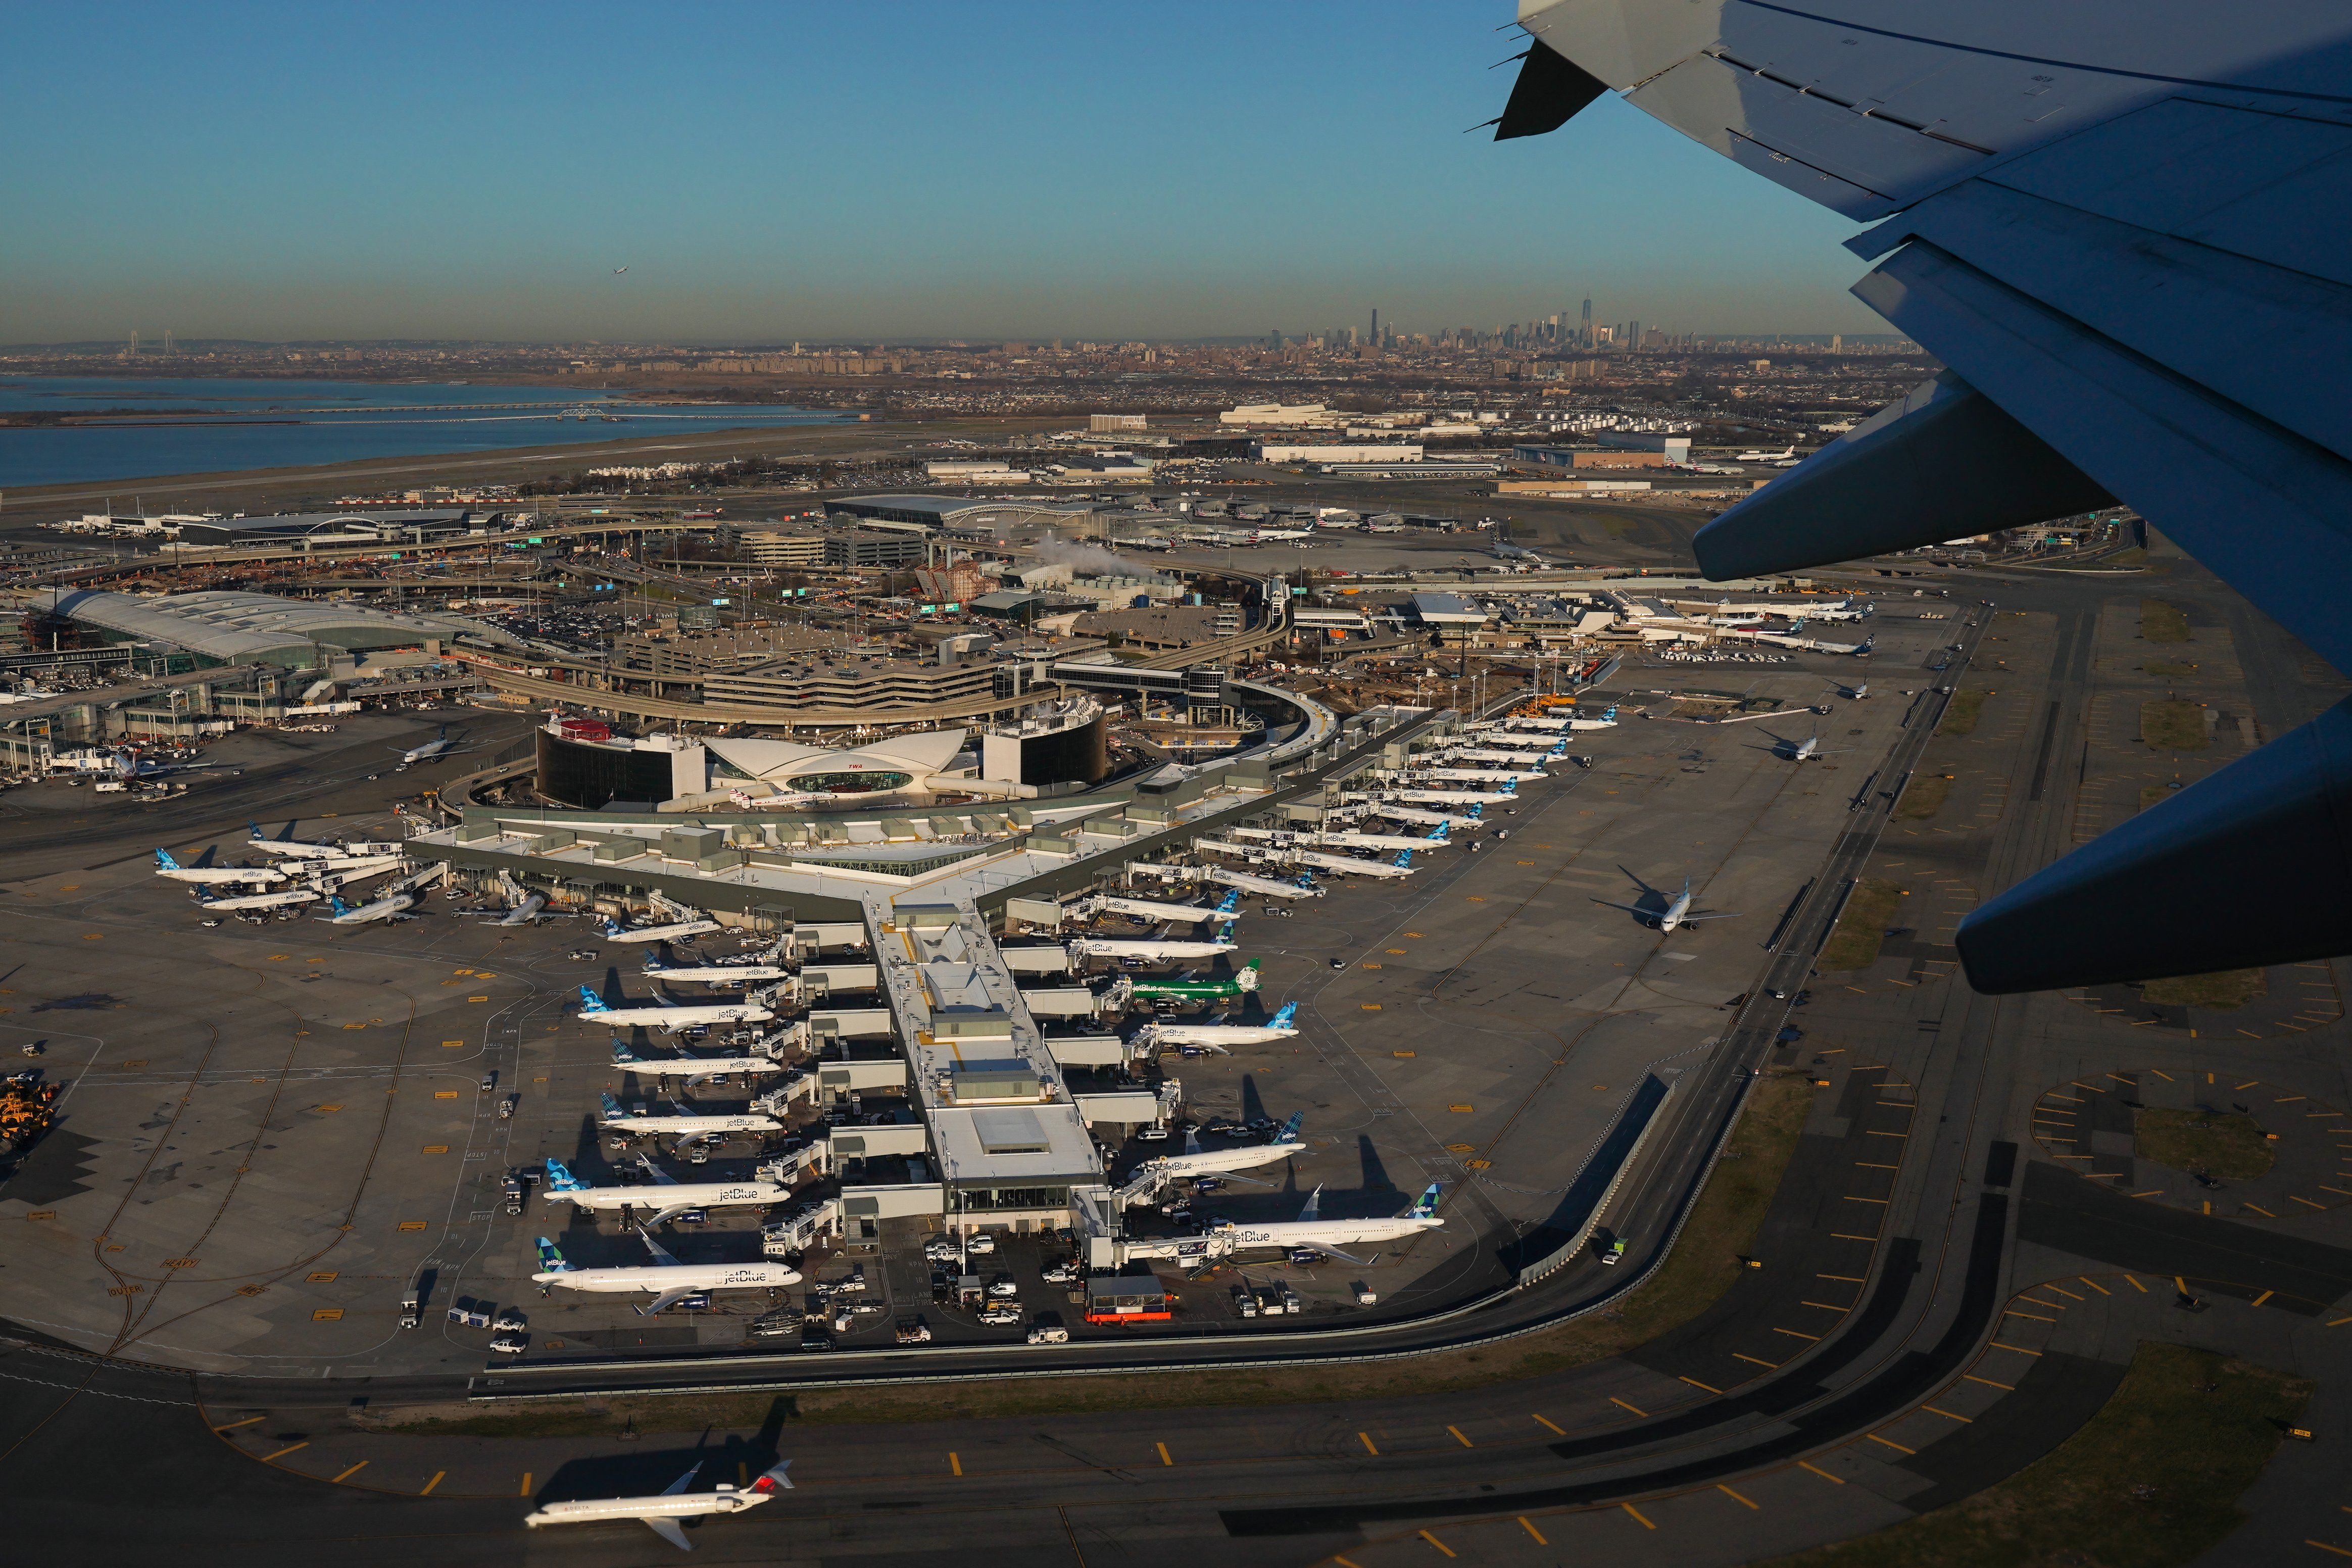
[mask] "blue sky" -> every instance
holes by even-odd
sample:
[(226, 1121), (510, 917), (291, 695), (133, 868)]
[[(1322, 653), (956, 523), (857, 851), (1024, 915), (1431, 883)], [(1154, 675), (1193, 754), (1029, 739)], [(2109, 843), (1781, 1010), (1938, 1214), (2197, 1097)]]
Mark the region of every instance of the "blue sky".
[(1844, 291), (1864, 268), (1836, 244), (1855, 226), (1739, 170), (1608, 96), (1551, 136), (1500, 144), (1464, 129), (1498, 113), (1511, 82), (1509, 3), (922, 4), (155, 5), (113, 4), (0, 7), (0, 342), (144, 335), (751, 341), (1197, 336), (1362, 322), (1373, 305), (1408, 331), (1524, 320), (1594, 298), (1597, 316), (1703, 331), (1878, 331), (1885, 324)]

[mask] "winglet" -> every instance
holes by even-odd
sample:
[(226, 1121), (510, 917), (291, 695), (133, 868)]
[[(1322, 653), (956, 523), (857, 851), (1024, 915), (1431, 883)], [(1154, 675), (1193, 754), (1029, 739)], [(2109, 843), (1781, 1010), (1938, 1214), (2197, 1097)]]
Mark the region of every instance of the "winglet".
[(649, 1230), (641, 1226), (638, 1233), (654, 1259), (656, 1266), (675, 1267), (679, 1261), (655, 1239)]
[(1323, 1186), (1318, 1183), (1297, 1216), (1299, 1223), (1310, 1223), (1319, 1218), (1319, 1201)]

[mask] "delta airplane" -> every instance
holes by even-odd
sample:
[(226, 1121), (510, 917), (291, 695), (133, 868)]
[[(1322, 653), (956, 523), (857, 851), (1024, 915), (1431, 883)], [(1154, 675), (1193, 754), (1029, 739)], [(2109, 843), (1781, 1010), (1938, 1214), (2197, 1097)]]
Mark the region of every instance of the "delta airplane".
[(743, 984), (754, 982), (773, 983), (790, 978), (790, 971), (776, 963), (765, 962), (687, 965), (665, 965), (656, 955), (647, 954), (640, 973), (651, 979), (723, 985)]
[(196, 900), (200, 908), (208, 911), (229, 911), (289, 907), (314, 901), (321, 896), (317, 890), (306, 887), (221, 897), (207, 896), (198, 889)]
[(786, 1459), (762, 1474), (745, 1489), (722, 1482), (713, 1493), (688, 1493), (684, 1489), (694, 1481), (702, 1467), (699, 1463), (658, 1496), (550, 1502), (525, 1517), (527, 1527), (636, 1519), (679, 1550), (693, 1549), (677, 1520), (699, 1518), (712, 1513), (733, 1514), (769, 1501), (782, 1489), (794, 1489), (786, 1473), (792, 1461)]
[(1643, 922), (1653, 925), (1663, 933), (1670, 933), (1683, 924), (1704, 920), (1738, 918), (1738, 912), (1727, 911), (1696, 910), (1691, 908), (1693, 898), (1690, 879), (1686, 877), (1685, 888), (1661, 910), (1645, 909), (1640, 906), (1597, 900), (1592, 901), (1633, 913)]
[(711, 1140), (729, 1133), (769, 1133), (785, 1131), (783, 1124), (772, 1116), (759, 1112), (700, 1115), (688, 1113), (673, 1100), (676, 1115), (641, 1115), (625, 1111), (609, 1092), (602, 1097), (604, 1126), (609, 1130), (642, 1134), (673, 1134), (698, 1140)]
[(1291, 1158), (1305, 1150), (1298, 1134), (1305, 1114), (1298, 1111), (1265, 1142), (1239, 1144), (1214, 1150), (1202, 1147), (1195, 1132), (1187, 1131), (1185, 1152), (1139, 1163), (1118, 1194), (1124, 1205), (1143, 1202), (1171, 1182), (1200, 1175), (1228, 1174)]
[(347, 905), (339, 896), (329, 895), (332, 913), (320, 918), (339, 925), (359, 925), (384, 920), (402, 920), (414, 918), (404, 913), (417, 902), (417, 895), (408, 891), (399, 891), (359, 906)]
[(159, 848), (155, 852), (158, 876), (167, 879), (200, 885), (241, 883), (257, 886), (267, 886), (289, 879), (284, 870), (268, 868), (216, 867), (182, 867), (167, 850)]
[(783, 1064), (765, 1056), (639, 1058), (625, 1045), (615, 1041), (612, 1065), (625, 1071), (649, 1078), (685, 1078), (689, 1087), (697, 1082), (731, 1073), (769, 1074), (786, 1070)]
[(655, 1210), (643, 1223), (647, 1228), (663, 1226), (689, 1210), (747, 1205), (772, 1205), (791, 1196), (790, 1184), (761, 1178), (733, 1182), (682, 1183), (659, 1168), (649, 1156), (640, 1155), (636, 1163), (651, 1177), (652, 1186), (593, 1186), (573, 1175), (562, 1163), (551, 1157), (545, 1163), (550, 1199), (570, 1202), (579, 1209), (591, 1212), (641, 1208)]
[(1144, 960), (1208, 958), (1234, 951), (1237, 944), (1225, 940), (1183, 940), (1163, 939), (1124, 940), (1078, 936), (1066, 944), (1069, 952), (1076, 957), (1139, 958)]
[(691, 1295), (710, 1289), (789, 1287), (803, 1279), (799, 1272), (782, 1263), (762, 1261), (728, 1264), (683, 1265), (642, 1229), (638, 1234), (656, 1261), (649, 1265), (581, 1268), (568, 1263), (551, 1239), (540, 1237), (537, 1242), (541, 1268), (531, 1277), (545, 1296), (554, 1286), (592, 1293), (651, 1292), (652, 1301), (635, 1310), (641, 1315), (655, 1315)]
[(1293, 1023), (1298, 1004), (1288, 1002), (1263, 1024), (1192, 1024), (1177, 1022), (1155, 1023), (1146, 1026), (1154, 1042), (1224, 1050), (1232, 1047), (1262, 1044), (1295, 1037), (1300, 1032)]
[(1441, 1185), (1433, 1182), (1406, 1213), (1390, 1217), (1324, 1221), (1319, 1216), (1320, 1185), (1315, 1190), (1296, 1221), (1245, 1225), (1231, 1221), (1218, 1221), (1210, 1227), (1209, 1236), (1224, 1238), (1230, 1249), (1308, 1247), (1363, 1267), (1371, 1260), (1340, 1250), (1346, 1245), (1391, 1240), (1441, 1227), (1445, 1222), (1435, 1215)]
[(692, 1026), (723, 1023), (762, 1022), (775, 1018), (774, 1011), (751, 1000), (681, 1005), (656, 995), (654, 1006), (614, 1007), (608, 1005), (592, 987), (584, 984), (579, 986), (582, 1000), (579, 1016), (584, 1021), (600, 1022), (615, 1028), (635, 1026), (657, 1026), (673, 1035)]
[(625, 928), (614, 920), (607, 920), (601, 930), (604, 940), (626, 943), (668, 941), (714, 932), (722, 929), (718, 921), (698, 917), (662, 924)]

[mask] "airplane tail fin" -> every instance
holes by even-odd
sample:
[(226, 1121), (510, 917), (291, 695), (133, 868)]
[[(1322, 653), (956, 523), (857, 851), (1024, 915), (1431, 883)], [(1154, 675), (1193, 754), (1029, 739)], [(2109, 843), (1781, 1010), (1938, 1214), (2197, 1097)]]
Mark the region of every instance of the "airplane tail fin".
[(779, 1489), (794, 1489), (787, 1473), (793, 1461), (785, 1458), (754, 1480), (748, 1489), (751, 1495), (769, 1495)]
[(624, 1042), (614, 1040), (612, 1058), (614, 1065), (624, 1067), (635, 1064), (638, 1059)]
[(1220, 913), (1232, 913), (1237, 911), (1240, 896), (1240, 889), (1229, 889), (1216, 907)]
[(603, 1113), (605, 1121), (610, 1121), (620, 1119), (622, 1112), (619, 1102), (607, 1091), (601, 1096)]
[(1284, 1005), (1269, 1021), (1269, 1026), (1275, 1028), (1292, 1028), (1298, 1004), (1294, 1001)]
[(542, 1237), (538, 1238), (536, 1243), (541, 1264), (541, 1272), (561, 1273), (572, 1270), (572, 1267), (566, 1260), (558, 1247), (549, 1238)]
[(1253, 959), (1235, 975), (1237, 987), (1244, 992), (1255, 992), (1259, 987), (1261, 960)]
[(1318, 1183), (1297, 1218), (1301, 1223), (1310, 1223), (1319, 1218), (1319, 1201), (1323, 1187)]
[(547, 1176), (551, 1191), (559, 1193), (583, 1190), (586, 1184), (574, 1176), (562, 1162), (549, 1157), (545, 1162)]
[(1412, 1218), (1434, 1218), (1441, 1189), (1440, 1183), (1432, 1183), (1424, 1190), (1410, 1212)]
[(1392, 862), (1394, 866), (1402, 868), (1411, 868), (1412, 853), (1410, 848), (1398, 851)]
[(331, 909), (337, 917), (352, 912), (338, 894), (330, 893)]
[(593, 988), (583, 984), (579, 987), (583, 1015), (592, 1016), (610, 1010), (603, 999)]
[(1427, 841), (1439, 844), (1446, 844), (1449, 840), (1450, 825), (1441, 820), (1426, 837)]
[(1277, 1144), (1297, 1143), (1300, 1140), (1299, 1136), (1304, 1120), (1304, 1110), (1293, 1113), (1277, 1133), (1272, 1142)]
[(160, 869), (173, 870), (182, 868), (175, 858), (166, 849), (159, 848), (155, 852), (156, 859)]

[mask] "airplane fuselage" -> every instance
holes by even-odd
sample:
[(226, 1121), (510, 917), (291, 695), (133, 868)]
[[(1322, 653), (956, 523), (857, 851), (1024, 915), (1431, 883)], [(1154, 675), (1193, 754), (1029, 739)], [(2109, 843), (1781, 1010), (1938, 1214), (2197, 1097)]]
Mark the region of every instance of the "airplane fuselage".
[(688, 1115), (636, 1116), (625, 1113), (616, 1117), (607, 1117), (600, 1123), (606, 1130), (642, 1134), (699, 1136), (736, 1132), (772, 1133), (784, 1131), (783, 1124), (772, 1117), (759, 1113), (699, 1116)]
[(1170, 940), (1119, 940), (1081, 937), (1070, 942), (1070, 951), (1077, 956), (1151, 959), (1210, 958), (1234, 950), (1235, 944), (1228, 942)]
[(741, 1182), (676, 1184), (601, 1187), (593, 1186), (549, 1192), (550, 1200), (568, 1202), (583, 1210), (608, 1212), (624, 1208), (654, 1209), (682, 1205), (699, 1208), (772, 1205), (787, 1200), (793, 1189), (783, 1184), (761, 1180)]
[(229, 911), (246, 910), (289, 907), (317, 900), (321, 895), (310, 889), (293, 889), (269, 892), (200, 899), (201, 908)]
[(625, 943), (635, 943), (667, 941), (714, 932), (722, 929), (716, 921), (699, 920), (635, 928), (616, 928), (609, 926), (602, 932), (605, 940)]
[(1425, 1217), (1409, 1214), (1383, 1218), (1297, 1221), (1244, 1224), (1224, 1220), (1211, 1226), (1210, 1235), (1227, 1238), (1234, 1249), (1339, 1246), (1395, 1239), (1442, 1227), (1445, 1221), (1434, 1216)]
[(671, 967), (648, 963), (641, 972), (649, 980), (688, 982), (708, 984), (733, 984), (757, 982), (771, 983), (789, 978), (790, 971), (773, 964), (709, 965)]
[(590, 1293), (632, 1293), (658, 1294), (681, 1289), (706, 1289), (782, 1288), (799, 1282), (801, 1274), (786, 1265), (771, 1261), (722, 1264), (675, 1264), (545, 1270), (532, 1274), (533, 1283)]
[(787, 1070), (783, 1064), (767, 1057), (739, 1056), (720, 1058), (686, 1058), (616, 1059), (612, 1065), (618, 1070), (646, 1078), (696, 1078), (737, 1073), (752, 1075), (779, 1073)]
[(288, 880), (288, 873), (279, 869), (266, 868), (210, 868), (180, 867), (157, 868), (156, 875), (166, 879), (199, 885), (218, 884), (244, 884), (266, 886)]
[(1170, 1022), (1150, 1025), (1154, 1040), (1177, 1046), (1225, 1047), (1262, 1044), (1295, 1037), (1300, 1032), (1296, 1027), (1267, 1025), (1189, 1024)]
[(580, 1016), (583, 1022), (599, 1023), (616, 1028), (640, 1026), (661, 1028), (672, 1034), (687, 1027), (722, 1023), (769, 1021), (776, 1016), (772, 1010), (754, 1002), (663, 1006), (645, 1006), (581, 1010)]

